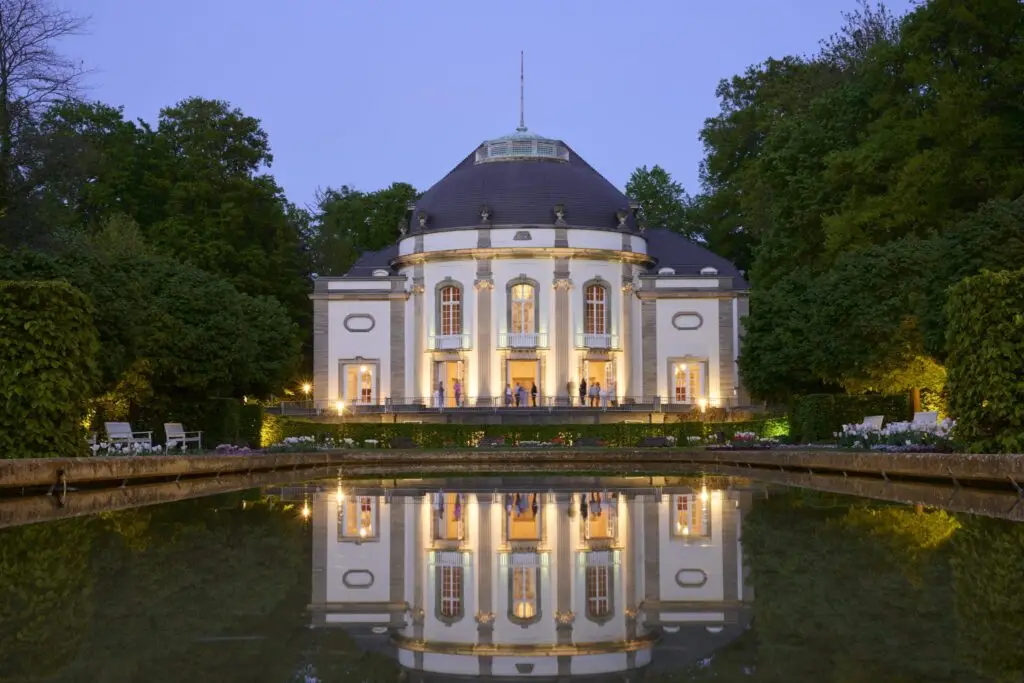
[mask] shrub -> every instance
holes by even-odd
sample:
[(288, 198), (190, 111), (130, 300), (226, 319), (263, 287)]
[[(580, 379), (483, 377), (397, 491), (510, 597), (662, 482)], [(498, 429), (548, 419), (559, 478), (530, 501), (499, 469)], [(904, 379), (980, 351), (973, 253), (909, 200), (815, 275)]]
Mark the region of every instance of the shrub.
[(263, 406), (255, 403), (246, 403), (240, 406), (239, 417), (239, 430), (237, 444), (255, 448), (260, 446), (261, 442), (261, 433), (264, 416), (264, 411)]
[(843, 425), (861, 423), (864, 417), (872, 415), (885, 415), (888, 421), (903, 421), (911, 419), (912, 411), (909, 396), (905, 395), (888, 396), (878, 395), (812, 394), (798, 397), (791, 401), (789, 408), (790, 441), (797, 443), (810, 443), (834, 440), (835, 434), (841, 430)]
[(964, 279), (950, 290), (946, 311), (948, 320), (947, 345), (949, 351), (947, 389), (950, 414), (957, 420), (956, 437), (972, 452), (1022, 452), (1024, 448), (1024, 384), (1021, 378), (1024, 371), (1024, 270), (1016, 271), (986, 272)]
[(93, 321), (90, 301), (83, 293), (64, 282), (54, 281), (0, 282), (0, 393), (3, 403), (0, 413), (0, 454), (6, 458), (79, 456), (86, 454), (85, 424), (89, 400), (98, 380), (98, 333)]

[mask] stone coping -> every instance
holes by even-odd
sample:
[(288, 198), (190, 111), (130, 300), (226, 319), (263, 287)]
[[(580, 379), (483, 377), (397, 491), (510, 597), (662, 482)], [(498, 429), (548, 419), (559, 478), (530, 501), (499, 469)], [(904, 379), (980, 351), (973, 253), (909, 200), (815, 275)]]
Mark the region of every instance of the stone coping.
[(0, 489), (93, 484), (174, 477), (196, 478), (265, 472), (298, 472), (310, 468), (335, 466), (344, 471), (377, 468), (406, 468), (405, 472), (514, 472), (550, 466), (559, 471), (587, 472), (594, 466), (621, 465), (618, 474), (656, 472), (660, 465), (693, 465), (696, 470), (712, 465), (750, 468), (753, 477), (758, 469), (858, 473), (912, 478), (1024, 483), (1024, 455), (956, 454), (823, 450), (715, 451), (668, 448), (527, 448), (493, 448), (436, 450), (354, 449), (300, 453), (260, 453), (247, 455), (133, 456), (0, 460)]

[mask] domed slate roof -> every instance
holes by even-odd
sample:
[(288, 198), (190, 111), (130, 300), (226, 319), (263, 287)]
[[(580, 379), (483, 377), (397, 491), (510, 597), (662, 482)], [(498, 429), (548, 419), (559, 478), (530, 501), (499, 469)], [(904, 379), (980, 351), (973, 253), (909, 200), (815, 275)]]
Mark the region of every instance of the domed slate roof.
[[(620, 230), (617, 211), (627, 212), (626, 227), (631, 233), (637, 229), (629, 199), (563, 142), (523, 133), (519, 133), (483, 143), (443, 178), (424, 193), (415, 205), (416, 214), (426, 213), (426, 231), (477, 227), (482, 224), (481, 211), (484, 206), (489, 210), (489, 225), (551, 225), (555, 223), (555, 205), (564, 205), (564, 221), (568, 226)], [(517, 142), (534, 145), (532, 156), (520, 156), (513, 150)], [(511, 153), (495, 154), (494, 149), (507, 144), (513, 146)], [(419, 230), (418, 221), (413, 217), (414, 232)]]

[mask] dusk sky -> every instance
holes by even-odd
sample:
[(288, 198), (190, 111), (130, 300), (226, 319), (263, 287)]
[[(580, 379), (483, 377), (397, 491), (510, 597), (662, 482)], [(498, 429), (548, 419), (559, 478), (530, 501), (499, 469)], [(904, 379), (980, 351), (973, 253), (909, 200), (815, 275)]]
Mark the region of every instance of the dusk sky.
[[(425, 191), (485, 139), (511, 133), (518, 123), (520, 49), (526, 52), (526, 124), (533, 132), (563, 140), (621, 189), (636, 166), (661, 164), (694, 193), (703, 150), (697, 135), (705, 118), (717, 113), (716, 83), (768, 57), (808, 53), (842, 25), (842, 11), (854, 9), (856, 0), (539, 0), (512, 2), (493, 0), (180, 0), (173, 2), (126, 0), (64, 0), (61, 6), (92, 17), (88, 35), (67, 40), (61, 50), (95, 70), (88, 78), (88, 97), (124, 107), (127, 117), (155, 121), (160, 108), (190, 96), (224, 99), (261, 120), (270, 137), (275, 159), (271, 170), (292, 201), (308, 205), (317, 187), (347, 185), (370, 191), (403, 180)], [(890, 2), (893, 12), (904, 13), (910, 0)]]

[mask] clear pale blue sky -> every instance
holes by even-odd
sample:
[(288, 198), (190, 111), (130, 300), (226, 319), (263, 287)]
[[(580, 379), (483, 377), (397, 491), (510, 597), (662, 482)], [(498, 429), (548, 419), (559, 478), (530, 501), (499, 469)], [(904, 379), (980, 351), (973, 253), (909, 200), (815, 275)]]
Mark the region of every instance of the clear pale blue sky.
[[(703, 152), (697, 135), (704, 119), (718, 111), (714, 91), (718, 81), (770, 56), (811, 52), (842, 24), (841, 12), (855, 8), (855, 0), (451, 0), (63, 0), (61, 6), (92, 17), (88, 35), (67, 40), (61, 50), (96, 70), (88, 79), (89, 97), (125, 107), (126, 116), (154, 121), (160, 108), (190, 96), (224, 99), (264, 122), (276, 158), (271, 170), (292, 201), (307, 205), (317, 187), (347, 184), (368, 191), (402, 180), (426, 190), (484, 139), (510, 133), (518, 123), (519, 51), (526, 50), (526, 122), (531, 131), (564, 140), (616, 185), (622, 188), (635, 166), (662, 164), (691, 192), (698, 190), (698, 166)], [(902, 14), (910, 0), (894, 0), (889, 7)]]

